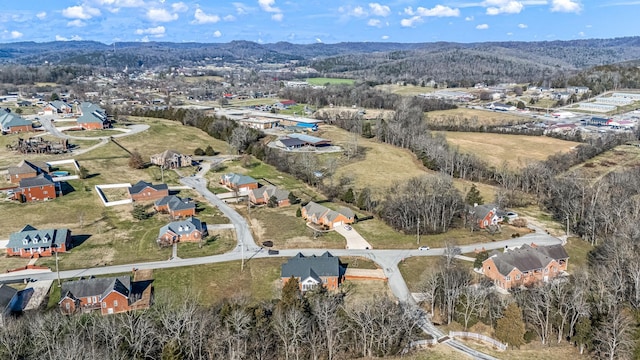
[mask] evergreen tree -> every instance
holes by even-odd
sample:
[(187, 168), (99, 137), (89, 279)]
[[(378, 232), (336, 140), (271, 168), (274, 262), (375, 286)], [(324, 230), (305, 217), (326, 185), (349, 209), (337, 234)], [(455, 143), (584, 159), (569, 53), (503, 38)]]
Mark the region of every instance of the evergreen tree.
[(353, 203), (355, 200), (355, 198), (352, 187), (351, 189), (350, 187), (343, 195), (341, 199), (343, 201), (347, 203)]
[(302, 295), (300, 288), (300, 284), (298, 278), (291, 276), (287, 282), (284, 285), (282, 289), (280, 303), (279, 301), (278, 306), (284, 310), (291, 308), (295, 308), (302, 309), (303, 306)]
[(278, 201), (276, 196), (274, 195), (272, 195), (269, 199), (267, 205), (268, 207), (273, 208), (277, 207), (278, 205)]
[(480, 205), (484, 203), (483, 199), (480, 193), (475, 184), (472, 184), (472, 185), (466, 196), (465, 201), (468, 205), (472, 205), (476, 204)]
[(298, 199), (293, 192), (289, 192), (288, 199), (291, 205), (292, 204), (296, 204), (298, 201)]
[(82, 166), (79, 167), (78, 175), (80, 179), (85, 179), (87, 178), (89, 174), (88, 175), (88, 170), (86, 167)]
[(576, 323), (574, 336), (571, 339), (571, 341), (575, 342), (578, 347), (581, 355), (585, 350), (589, 351), (592, 347), (593, 341), (593, 331), (591, 321), (589, 317), (583, 317)]
[(216, 155), (216, 151), (213, 149), (211, 145), (208, 145), (204, 151), (207, 156), (212, 156)]
[(194, 150), (194, 155), (198, 156), (202, 156), (205, 155), (205, 151), (199, 147)]
[(144, 220), (149, 218), (150, 216), (147, 212), (145, 207), (142, 205), (134, 205), (132, 212), (132, 215), (134, 219), (139, 220)]
[(481, 268), (482, 268), (482, 264), (487, 258), (488, 260), (489, 255), (487, 251), (480, 251), (476, 256), (476, 258), (474, 262), (474, 268), (478, 269)]
[(498, 319), (496, 323), (495, 335), (498, 340), (512, 347), (519, 347), (525, 343), (524, 336), (526, 331), (521, 309), (520, 309), (516, 303), (511, 303), (506, 308), (502, 318)]
[(302, 214), (300, 206), (296, 211), (296, 217), (302, 217)]

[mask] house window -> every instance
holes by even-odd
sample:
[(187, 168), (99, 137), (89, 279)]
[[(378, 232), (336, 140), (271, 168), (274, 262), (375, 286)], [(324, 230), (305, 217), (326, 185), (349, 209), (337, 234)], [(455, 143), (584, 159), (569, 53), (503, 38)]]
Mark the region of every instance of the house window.
[(66, 310), (70, 310), (70, 303), (68, 302), (65, 303), (65, 308)]
[(544, 273), (548, 273), (549, 269), (547, 268), (545, 268), (544, 271)]
[(106, 302), (103, 302), (102, 304), (102, 308), (106, 308), (107, 305)]
[(519, 274), (516, 275), (516, 280), (520, 280), (521, 279), (521, 275)]
[(95, 295), (93, 298), (93, 302), (96, 303), (97, 302), (97, 298)]
[(510, 281), (510, 279), (511, 281), (510, 276), (506, 276), (505, 279), (506, 281)]
[(118, 301), (116, 300), (114, 300), (113, 305), (115, 307), (119, 306), (118, 305)]

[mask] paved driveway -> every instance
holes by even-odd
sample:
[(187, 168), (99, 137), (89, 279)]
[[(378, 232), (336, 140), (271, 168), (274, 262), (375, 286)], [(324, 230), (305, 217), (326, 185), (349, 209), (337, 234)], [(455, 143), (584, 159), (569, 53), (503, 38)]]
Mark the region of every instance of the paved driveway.
[(351, 227), (351, 230), (347, 230), (343, 225), (341, 225), (334, 228), (336, 232), (337, 232), (345, 238), (347, 242), (346, 249), (374, 249), (355, 229)]

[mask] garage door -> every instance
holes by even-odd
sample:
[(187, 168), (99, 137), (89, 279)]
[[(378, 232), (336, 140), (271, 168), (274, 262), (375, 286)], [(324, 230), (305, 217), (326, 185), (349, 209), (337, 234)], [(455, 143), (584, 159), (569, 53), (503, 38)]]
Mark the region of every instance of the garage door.
[(334, 227), (338, 227), (344, 224), (343, 223), (342, 221), (337, 221), (339, 222), (334, 222), (333, 225)]

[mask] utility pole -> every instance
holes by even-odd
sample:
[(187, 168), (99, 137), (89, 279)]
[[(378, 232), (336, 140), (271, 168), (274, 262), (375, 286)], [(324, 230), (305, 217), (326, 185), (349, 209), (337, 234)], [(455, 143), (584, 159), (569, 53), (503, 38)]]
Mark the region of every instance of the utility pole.
[(55, 259), (56, 269), (57, 279), (58, 287), (62, 286), (61, 285), (59, 270), (58, 261), (58, 256), (57, 247), (56, 247), (52, 249), (54, 249), (56, 250), (55, 253)]
[(420, 242), (420, 219), (418, 216), (417, 223), (417, 243), (419, 246)]
[(569, 217), (570, 216), (566, 215), (566, 234), (568, 237), (569, 233)]

